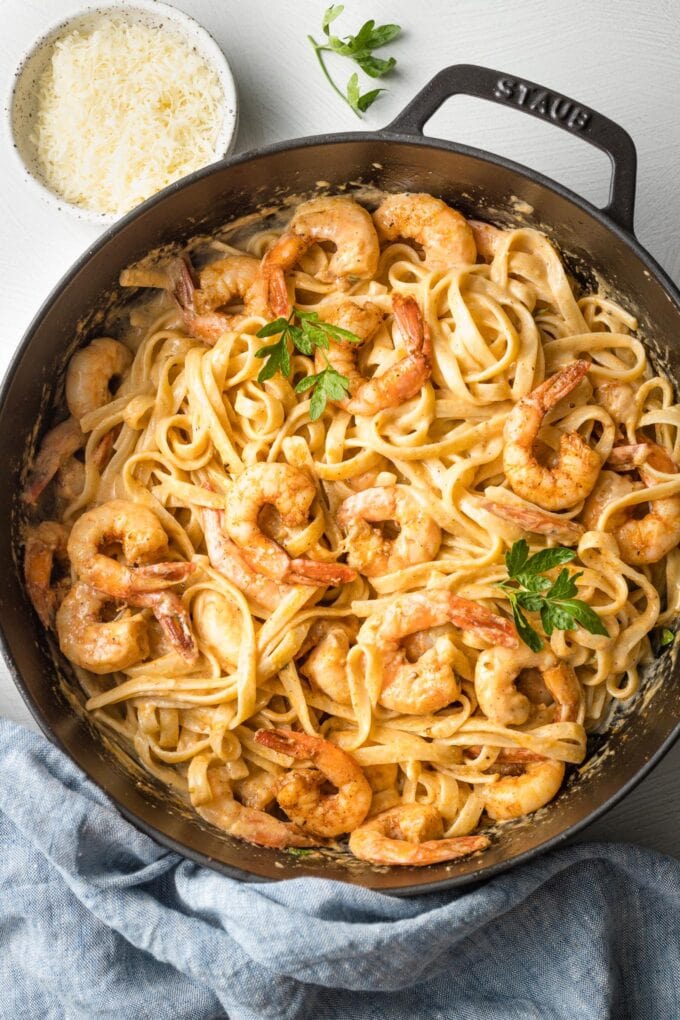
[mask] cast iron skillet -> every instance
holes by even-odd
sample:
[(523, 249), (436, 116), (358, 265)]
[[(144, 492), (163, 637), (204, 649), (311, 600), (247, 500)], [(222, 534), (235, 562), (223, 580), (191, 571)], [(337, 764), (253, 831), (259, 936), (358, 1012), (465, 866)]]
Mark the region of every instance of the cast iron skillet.
[[(166, 189), (113, 227), (70, 270), (36, 315), (8, 371), (0, 395), (0, 455), (6, 467), (7, 491), (16, 494), (36, 424), (59, 390), (67, 356), (101, 328), (90, 313), (115, 297), (119, 270), (157, 246), (185, 240), (199, 232), (213, 230), (263, 204), (314, 191), (317, 181), (328, 181), (331, 191), (356, 180), (390, 191), (426, 191), (442, 197), (464, 212), (505, 223), (516, 221), (519, 209), (524, 223), (545, 229), (568, 256), (574, 273), (597, 271), (638, 315), (652, 355), (672, 377), (680, 367), (680, 293), (633, 236), (636, 149), (627, 133), (607, 118), (563, 96), (513, 76), (474, 66), (454, 66), (441, 71), (385, 130), (374, 134), (358, 133), (313, 137), (276, 145), (215, 164)], [(16, 684), (39, 725), (111, 798), (130, 821), (168, 847), (226, 874), (244, 879), (318, 875), (405, 894), (460, 885), (488, 877), (567, 839), (618, 801), (650, 770), (677, 737), (680, 702), (677, 667), (669, 652), (656, 662), (645, 688), (655, 687), (653, 696), (639, 696), (606, 739), (593, 740), (591, 749), (598, 763), (579, 776), (575, 770), (558, 799), (531, 819), (500, 827), (487, 853), (457, 864), (418, 869), (376, 869), (358, 862), (291, 857), (231, 840), (210, 829), (160, 786), (123, 766), (63, 693), (70, 667), (62, 660), (57, 669), (42, 628), (27, 601), (16, 561), (20, 519), (17, 501), (6, 499), (0, 507), (0, 540), (5, 567), (0, 578), (0, 626), (3, 650)], [(583, 138), (608, 153), (613, 169), (609, 205), (601, 211), (557, 184), (521, 166), (482, 151), (424, 137), (421, 129), (446, 98), (460, 92), (515, 107)]]

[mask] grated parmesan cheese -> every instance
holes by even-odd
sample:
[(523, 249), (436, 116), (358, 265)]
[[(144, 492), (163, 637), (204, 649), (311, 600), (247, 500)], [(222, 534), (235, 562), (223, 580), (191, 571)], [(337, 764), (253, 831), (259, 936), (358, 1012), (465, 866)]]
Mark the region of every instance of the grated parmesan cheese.
[(46, 184), (67, 201), (96, 212), (122, 214), (177, 179), (213, 161), (223, 111), (224, 97), (217, 73), (184, 39), (166, 30), (114, 20), (106, 20), (87, 35), (74, 31), (56, 41), (51, 61), (39, 81), (36, 129), (32, 137)]

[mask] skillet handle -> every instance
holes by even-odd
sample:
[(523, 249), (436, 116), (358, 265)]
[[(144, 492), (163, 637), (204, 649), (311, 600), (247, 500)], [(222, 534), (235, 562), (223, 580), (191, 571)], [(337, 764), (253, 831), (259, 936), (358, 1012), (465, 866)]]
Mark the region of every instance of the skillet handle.
[(627, 232), (634, 233), (634, 210), (637, 160), (635, 146), (629, 134), (612, 120), (564, 95), (532, 82), (485, 67), (461, 64), (444, 68), (430, 81), (386, 129), (397, 133), (422, 136), (424, 126), (447, 98), (459, 94), (469, 95), (516, 108), (534, 117), (552, 123), (602, 150), (610, 157), (612, 173), (608, 203), (603, 212)]

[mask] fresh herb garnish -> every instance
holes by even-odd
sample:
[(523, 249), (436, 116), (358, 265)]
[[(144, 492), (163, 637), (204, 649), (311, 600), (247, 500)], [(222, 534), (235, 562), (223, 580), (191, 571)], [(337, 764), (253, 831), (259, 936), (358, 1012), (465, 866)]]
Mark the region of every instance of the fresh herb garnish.
[(541, 637), (526, 618), (525, 611), (539, 613), (545, 636), (551, 636), (554, 630), (571, 630), (580, 624), (590, 633), (608, 636), (608, 632), (598, 615), (586, 602), (575, 598), (578, 592), (576, 582), (583, 572), (572, 574), (566, 569), (562, 569), (555, 580), (545, 576), (546, 572), (573, 560), (576, 556), (574, 550), (562, 547), (544, 549), (530, 557), (528, 543), (523, 538), (512, 546), (505, 556), (508, 580), (497, 583), (510, 602), (516, 627), (520, 638), (536, 653), (544, 646)]
[(322, 43), (318, 43), (310, 34), (308, 37), (324, 75), (333, 89), (353, 110), (360, 118), (385, 89), (377, 88), (361, 94), (358, 72), (353, 72), (349, 80), (344, 94), (332, 78), (327, 68), (323, 54), (329, 52), (354, 60), (363, 71), (372, 78), (381, 78), (390, 73), (396, 65), (396, 58), (390, 57), (385, 59), (374, 56), (373, 51), (386, 45), (397, 37), (401, 31), (401, 26), (394, 24), (376, 25), (374, 18), (365, 22), (356, 35), (348, 35), (344, 39), (331, 34), (331, 24), (343, 13), (344, 5), (338, 4), (330, 7), (325, 11), (322, 22), (322, 29), (326, 38)]
[(290, 856), (298, 858), (303, 858), (311, 855), (315, 852), (311, 849), (292, 847), (287, 848), (287, 852)]
[(672, 645), (675, 639), (675, 635), (673, 631), (668, 628), (663, 628), (661, 631), (659, 641), (659, 646), (662, 648)]
[[(305, 312), (294, 309), (288, 318), (280, 317), (262, 327), (256, 334), (258, 338), (264, 339), (280, 334), (277, 342), (263, 346), (256, 353), (256, 357), (266, 359), (258, 375), (258, 381), (263, 382), (272, 378), (278, 371), (288, 379), (291, 371), (290, 352), (292, 348), (307, 356), (313, 355), (315, 348), (328, 349), (330, 341), (361, 343), (361, 339), (353, 333), (338, 326), (321, 320), (317, 312)], [(311, 420), (316, 420), (322, 415), (328, 400), (344, 400), (349, 394), (349, 379), (332, 367), (324, 353), (326, 366), (321, 372), (303, 377), (295, 386), (296, 392), (303, 393), (312, 390), (309, 413)]]

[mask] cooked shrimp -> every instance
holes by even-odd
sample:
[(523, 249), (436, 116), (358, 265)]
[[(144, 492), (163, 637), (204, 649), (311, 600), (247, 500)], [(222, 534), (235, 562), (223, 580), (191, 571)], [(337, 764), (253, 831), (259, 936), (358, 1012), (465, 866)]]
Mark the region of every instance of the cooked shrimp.
[[(68, 553), (73, 567), (80, 580), (115, 598), (127, 599), (134, 594), (156, 591), (184, 580), (194, 568), (190, 562), (154, 562), (168, 550), (168, 538), (157, 516), (147, 507), (124, 500), (113, 500), (86, 512), (75, 523), (68, 540)], [(105, 554), (100, 550), (114, 543), (120, 543), (126, 563), (122, 563)], [(126, 564), (142, 564), (131, 567)]]
[[(190, 335), (213, 344), (225, 331), (237, 329), (247, 317), (269, 319), (270, 313), (265, 284), (261, 273), (259, 260), (245, 255), (226, 257), (207, 265), (198, 274), (199, 286), (193, 291), (189, 302), (187, 288), (183, 291), (180, 302), (185, 326)], [(236, 299), (241, 299), (242, 311), (230, 312), (226, 309)]]
[(636, 403), (634, 390), (630, 385), (617, 381), (606, 381), (597, 386), (594, 392), (594, 401), (605, 408), (616, 424), (633, 427), (636, 421), (639, 412)]
[(208, 554), (212, 566), (244, 593), (247, 597), (260, 606), (271, 611), (279, 605), (282, 599), (292, 588), (288, 585), (278, 583), (252, 569), (243, 558), (237, 545), (225, 534), (223, 526), (223, 512), (210, 508), (203, 508), (202, 514), (205, 540)]
[(414, 803), (398, 805), (371, 818), (350, 834), (349, 849), (356, 858), (380, 865), (425, 866), (435, 863), (458, 859), (487, 848), (490, 844), (489, 838), (484, 835), (444, 838), (441, 815), (435, 806)]
[(151, 609), (171, 646), (189, 661), (193, 661), (198, 653), (188, 615), (181, 600), (175, 593), (167, 591), (130, 593), (126, 599), (130, 605)]
[(85, 444), (85, 438), (77, 421), (72, 416), (49, 431), (44, 437), (28, 477), (22, 496), (26, 503), (35, 504), (44, 490), (59, 470), (77, 450)]
[(548, 510), (566, 509), (585, 499), (595, 485), (602, 463), (600, 456), (576, 433), (562, 434), (557, 462), (551, 467), (540, 464), (535, 455), (534, 448), (545, 415), (583, 379), (589, 370), (591, 364), (583, 359), (571, 363), (551, 377), (517, 403), (508, 416), (504, 429), (503, 465), (506, 476), (516, 494)]
[[(367, 577), (376, 577), (431, 560), (436, 555), (441, 543), (441, 531), (437, 524), (406, 489), (393, 486), (369, 488), (351, 496), (342, 503), (337, 513), (337, 522), (347, 537), (349, 565)], [(393, 521), (400, 529), (396, 538), (388, 538), (378, 529), (370, 524)]]
[(379, 254), (379, 242), (370, 214), (350, 197), (336, 196), (312, 199), (298, 206), (286, 230), (262, 259), (261, 269), (270, 305), (277, 315), (289, 315), (290, 305), (284, 274), (294, 267), (309, 248), (315, 243), (330, 242), (335, 244), (336, 249), (329, 258), (327, 268), (318, 273), (317, 279), (325, 283), (335, 283), (339, 286), (350, 279), (368, 279), (374, 276), (377, 269)]
[(300, 558), (291, 559), (284, 549), (263, 533), (257, 520), (264, 505), (273, 505), (285, 526), (293, 528), (306, 524), (309, 509), (316, 495), (316, 486), (305, 471), (287, 464), (259, 463), (247, 468), (232, 485), (227, 497), (224, 518), (224, 528), (240, 549), (241, 555), (257, 571), (276, 581), (286, 581), (290, 583), (317, 586), (341, 584), (355, 579), (355, 572), (343, 564)]
[(563, 781), (565, 770), (564, 762), (548, 759), (544, 761), (527, 763), (524, 773), (518, 776), (507, 776), (499, 779), (484, 788), (485, 809), (490, 818), (496, 821), (508, 820), (530, 814), (547, 804), (555, 797)]
[(278, 849), (284, 849), (288, 847), (307, 847), (318, 845), (318, 841), (301, 831), (296, 826), (277, 819), (263, 811), (241, 804), (234, 798), (231, 784), (219, 769), (209, 769), (207, 774), (208, 782), (214, 795), (211, 801), (196, 806), (196, 810), (206, 821), (233, 836), (253, 844)]
[(101, 337), (94, 340), (74, 354), (69, 362), (66, 375), (65, 392), (67, 405), (72, 416), (79, 421), (87, 414), (107, 404), (113, 399), (112, 387), (127, 371), (132, 361), (132, 353), (124, 344), (107, 337)]
[(445, 271), (458, 264), (475, 264), (477, 252), (472, 229), (463, 216), (443, 201), (428, 194), (415, 193), (391, 194), (385, 199), (374, 213), (373, 218), (381, 240), (393, 241), (399, 238), (412, 240), (423, 249), (425, 263), (429, 269)]
[(518, 527), (527, 532), (545, 535), (567, 546), (577, 545), (584, 532), (583, 526), (566, 518), (561, 519), (544, 511), (539, 508), (517, 503), (494, 501), (484, 499), (480, 504), (482, 509)]
[(253, 765), (249, 765), (249, 775), (244, 779), (233, 781), (233, 790), (240, 803), (247, 807), (263, 811), (274, 803), (278, 779), (278, 773), (271, 772)]
[(423, 319), (418, 305), (414, 298), (395, 293), (391, 299), (394, 317), (406, 348), (407, 355), (380, 374), (362, 382), (352, 394), (352, 398), (345, 406), (351, 413), (361, 415), (372, 415), (383, 409), (397, 406), (417, 395), (430, 377), (432, 368), (432, 347), (428, 329)]
[(215, 591), (203, 590), (196, 595), (193, 604), (193, 615), (194, 625), (197, 635), (211, 650), (216, 656), (222, 667), (226, 669), (233, 669), (238, 662), (242, 633), (242, 615), (237, 605), (223, 594)]
[[(279, 779), (277, 802), (293, 822), (305, 831), (321, 837), (333, 837), (353, 830), (363, 822), (370, 808), (372, 797), (371, 788), (360, 767), (348, 753), (323, 738), (289, 730), (259, 730), (255, 736), (256, 741), (265, 747), (293, 758), (311, 760), (315, 768), (294, 768)], [(321, 792), (327, 781), (337, 788), (337, 792), (332, 794)]]
[(397, 597), (365, 621), (358, 634), (358, 644), (375, 647), (382, 660), (383, 686), (379, 701), (385, 708), (405, 714), (424, 714), (436, 712), (450, 704), (459, 695), (459, 686), (452, 664), (452, 650), (449, 637), (442, 637), (414, 663), (409, 663), (402, 641), (410, 635), (449, 622), (462, 629), (472, 631), (487, 640), (508, 647), (516, 647), (516, 633), (510, 621), (469, 600), (456, 596), (446, 589), (433, 589)]
[(545, 649), (539, 652), (534, 652), (522, 645), (514, 649), (502, 648), (492, 648), (481, 652), (476, 663), (474, 683), (476, 695), (482, 712), (493, 722), (506, 726), (516, 726), (526, 722), (529, 717), (531, 706), (529, 699), (515, 688), (515, 681), (523, 669), (538, 668), (546, 686), (552, 695), (556, 705), (556, 721), (576, 721), (583, 707), (583, 691), (572, 667), (557, 660), (553, 653)]
[(55, 563), (62, 568), (68, 568), (67, 543), (68, 529), (56, 522), (45, 521), (27, 531), (24, 558), (24, 574), (28, 593), (32, 603), (42, 623), (47, 627), (53, 627), (56, 611), (68, 588), (69, 582), (68, 578), (57, 581), (53, 578)]
[(478, 255), (487, 263), (492, 262), (498, 250), (504, 231), (486, 222), (470, 219), (468, 223), (472, 231)]
[(330, 698), (339, 703), (349, 705), (351, 701), (346, 666), (347, 657), (352, 640), (356, 637), (358, 627), (355, 620), (351, 622), (332, 619), (322, 619), (316, 621), (310, 630), (309, 637), (315, 644), (300, 670), (317, 687)]
[[(382, 312), (375, 304), (368, 302), (362, 305), (349, 300), (345, 300), (331, 304), (319, 306), (317, 310), (322, 321), (335, 325), (352, 333), (364, 342), (371, 339), (382, 322), (384, 317)], [(344, 341), (331, 341), (327, 351), (317, 347), (315, 351), (315, 368), (318, 373), (327, 367), (327, 363), (348, 380), (350, 397), (335, 402), (339, 407), (347, 408), (350, 398), (366, 381), (360, 372), (357, 363), (360, 345), (350, 340)]]
[(147, 621), (142, 614), (132, 616), (127, 613), (120, 618), (105, 622), (102, 618), (104, 607), (111, 602), (111, 598), (78, 581), (64, 599), (56, 615), (56, 627), (62, 652), (73, 663), (96, 674), (106, 674), (125, 669), (144, 659), (148, 653)]
[(635, 470), (647, 460), (650, 452), (650, 448), (647, 442), (641, 443), (615, 445), (611, 450), (606, 462), (607, 466), (613, 468), (614, 470), (623, 472)]
[[(633, 565), (655, 564), (680, 543), (680, 494), (650, 501), (648, 512), (638, 519), (630, 515), (633, 508), (627, 507), (610, 517), (606, 527), (615, 535), (623, 561)], [(640, 484), (611, 472), (603, 471), (596, 487), (584, 508), (582, 518), (586, 527), (595, 528), (602, 512), (609, 503), (640, 488)], [(668, 453), (662, 448), (647, 440), (648, 452), (646, 461), (638, 466), (637, 470), (645, 486), (650, 487), (659, 483), (648, 468), (667, 473), (677, 473), (677, 466)]]

